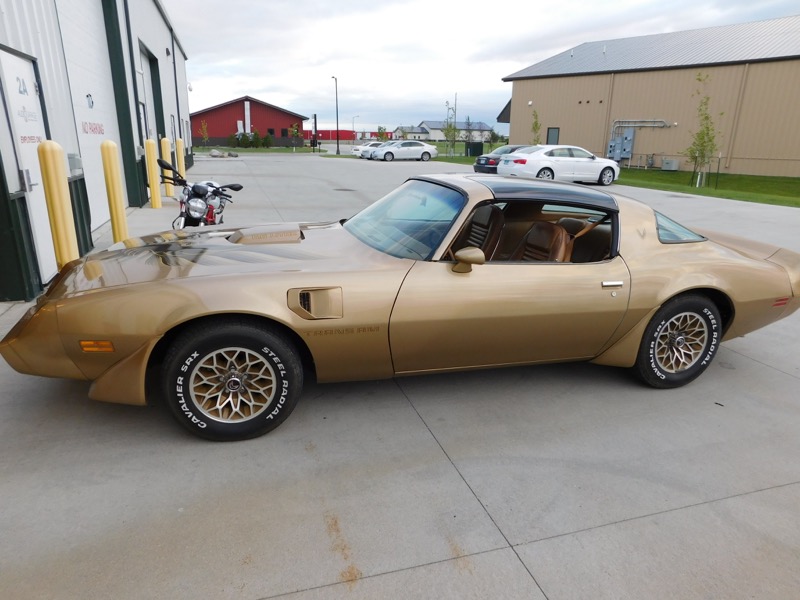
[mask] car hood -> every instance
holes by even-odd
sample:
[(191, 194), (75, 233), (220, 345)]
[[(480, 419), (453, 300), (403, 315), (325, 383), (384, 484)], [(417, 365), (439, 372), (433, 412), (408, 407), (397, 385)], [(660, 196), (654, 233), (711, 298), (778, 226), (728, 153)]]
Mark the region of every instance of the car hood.
[(190, 277), (203, 277), (211, 275), (306, 271), (327, 272), (380, 268), (389, 261), (399, 261), (365, 245), (346, 231), (339, 222), (310, 224), (280, 223), (235, 229), (217, 226), (166, 232), (125, 240), (104, 251), (92, 254), (68, 264), (47, 291), (47, 297), (62, 297), (104, 288)]

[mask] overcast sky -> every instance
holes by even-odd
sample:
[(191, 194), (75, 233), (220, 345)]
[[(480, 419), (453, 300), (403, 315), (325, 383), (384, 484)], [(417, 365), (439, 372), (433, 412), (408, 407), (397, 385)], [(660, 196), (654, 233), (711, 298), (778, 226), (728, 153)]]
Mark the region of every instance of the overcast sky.
[[(320, 129), (335, 128), (335, 75), (338, 80), (339, 128), (375, 131), (380, 124), (390, 131), (401, 125), (417, 125), (424, 120), (445, 120), (448, 103), (457, 109), (458, 120), (482, 121), (504, 135), (508, 128), (495, 120), (511, 96), (512, 85), (501, 78), (582, 43), (776, 18), (800, 13), (797, 0), (560, 0), (514, 0), (473, 2), (458, 0), (161, 0), (188, 57), (189, 105), (192, 112), (247, 95), (310, 118), (316, 113)], [(311, 129), (311, 120), (303, 128)]]

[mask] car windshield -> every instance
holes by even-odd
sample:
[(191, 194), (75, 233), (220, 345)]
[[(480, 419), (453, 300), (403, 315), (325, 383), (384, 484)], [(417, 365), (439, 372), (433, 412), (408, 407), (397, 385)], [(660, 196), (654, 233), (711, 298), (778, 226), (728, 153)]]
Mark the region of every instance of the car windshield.
[(462, 194), (450, 188), (424, 181), (413, 180), (407, 182), (380, 200), (360, 212), (345, 223), (344, 228), (362, 242), (380, 251), (395, 257), (429, 260), (444, 238), (456, 217), (467, 201)]

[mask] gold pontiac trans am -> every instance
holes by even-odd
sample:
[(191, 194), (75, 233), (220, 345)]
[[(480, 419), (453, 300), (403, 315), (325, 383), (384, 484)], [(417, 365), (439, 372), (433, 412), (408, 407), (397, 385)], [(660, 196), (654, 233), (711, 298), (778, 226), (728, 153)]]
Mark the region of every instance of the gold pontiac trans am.
[(576, 185), (478, 174), (417, 176), (348, 220), (328, 223), (282, 223), (233, 229), (220, 226), (169, 232), (129, 240), (67, 264), (36, 303), (0, 343), (0, 354), (19, 373), (90, 380), (91, 399), (140, 405), (160, 397), (183, 426), (196, 435), (213, 440), (239, 440), (260, 436), (283, 423), (298, 402), (305, 378), (331, 382), (515, 365), (576, 361), (630, 368), (644, 383), (662, 389), (688, 384), (707, 368), (723, 342), (787, 317), (800, 307), (800, 253), (730, 236), (694, 232), (635, 200)]

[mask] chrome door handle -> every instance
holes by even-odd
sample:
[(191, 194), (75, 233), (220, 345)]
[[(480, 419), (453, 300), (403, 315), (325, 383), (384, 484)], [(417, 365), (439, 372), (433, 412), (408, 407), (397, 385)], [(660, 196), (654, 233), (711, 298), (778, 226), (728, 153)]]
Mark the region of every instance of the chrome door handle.
[(602, 284), (602, 288), (620, 288), (624, 286), (624, 282), (622, 281), (603, 281)]

